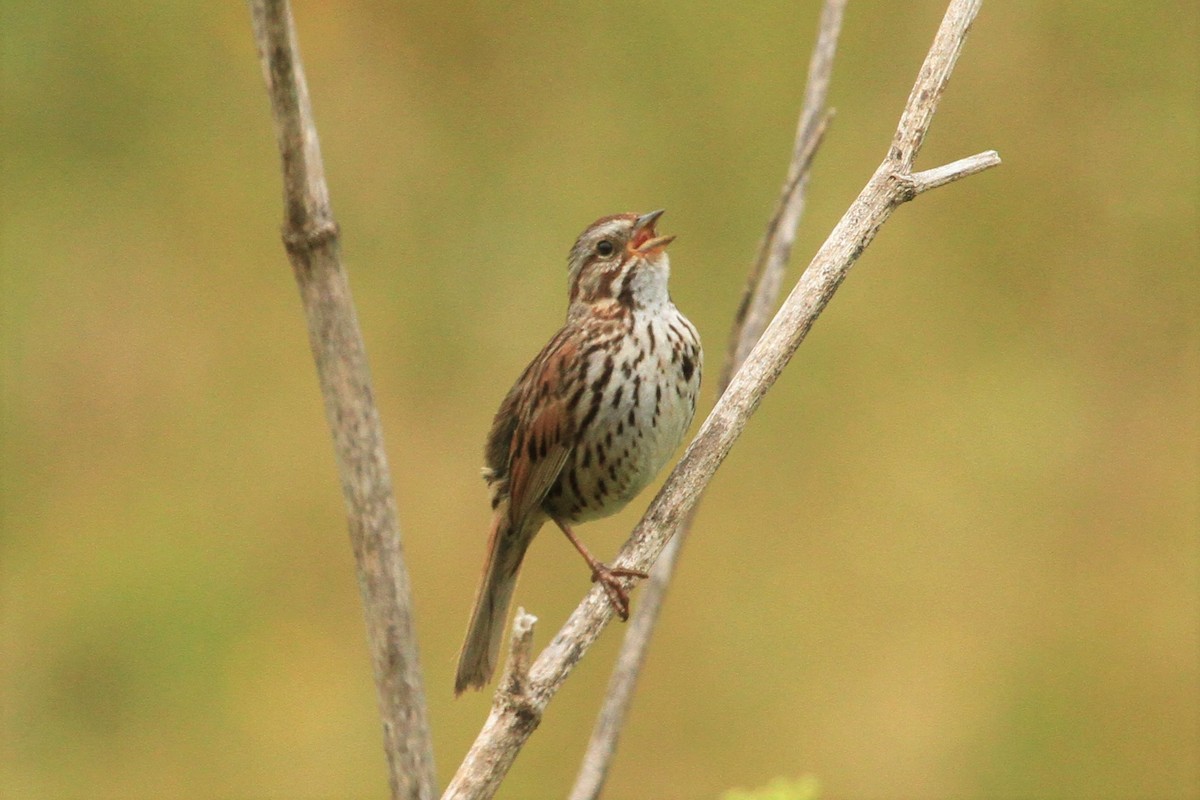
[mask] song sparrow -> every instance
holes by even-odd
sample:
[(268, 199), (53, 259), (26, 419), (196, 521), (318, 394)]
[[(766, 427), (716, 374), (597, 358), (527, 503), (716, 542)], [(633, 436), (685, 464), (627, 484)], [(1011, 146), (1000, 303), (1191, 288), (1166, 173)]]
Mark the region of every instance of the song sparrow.
[(623, 620), (628, 617), (628, 597), (619, 578), (646, 577), (644, 573), (610, 568), (592, 556), (571, 530), (572, 524), (613, 514), (621, 509), (648, 484), (678, 446), (692, 420), (701, 376), (702, 349), (696, 328), (674, 307), (668, 292), (669, 260), (665, 248), (676, 237), (656, 235), (655, 224), (662, 210), (640, 215), (629, 213), (597, 219), (578, 239), (569, 253), (569, 304), (566, 323), (527, 367), (501, 403), (486, 442), (484, 476), (492, 490), (493, 515), (486, 563), (456, 673), (455, 692), (484, 686), (494, 670), (507, 613), (521, 561), (534, 536), (548, 518), (559, 527), (582, 556)]

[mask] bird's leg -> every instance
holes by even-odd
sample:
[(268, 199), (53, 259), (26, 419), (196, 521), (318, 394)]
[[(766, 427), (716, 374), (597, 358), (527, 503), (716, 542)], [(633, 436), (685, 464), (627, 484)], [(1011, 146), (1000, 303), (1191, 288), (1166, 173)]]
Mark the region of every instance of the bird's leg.
[(623, 568), (611, 568), (594, 557), (576, 536), (568, 525), (558, 518), (553, 518), (556, 524), (583, 558), (592, 571), (592, 581), (600, 583), (618, 616), (624, 621), (628, 620), (629, 610), (629, 599), (628, 595), (619, 578), (648, 578), (647, 574), (641, 571)]

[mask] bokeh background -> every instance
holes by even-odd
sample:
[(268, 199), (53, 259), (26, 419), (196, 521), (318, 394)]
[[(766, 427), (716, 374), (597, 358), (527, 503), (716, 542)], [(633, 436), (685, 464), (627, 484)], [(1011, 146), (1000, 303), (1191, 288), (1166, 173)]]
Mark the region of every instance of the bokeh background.
[[(1186, 798), (1200, 794), (1200, 349), (1198, 330), (1200, 11), (1194, 3), (1020, 1), (985, 4), (918, 164), (924, 168), (994, 147), (1005, 165), (923, 197), (894, 215), (829, 307), (712, 484), (671, 594), (610, 783), (611, 798), (704, 798), (781, 776), (817, 775), (828, 798)], [(383, 756), (344, 515), (296, 293), (280, 242), (279, 163), (245, 7), (239, 3), (3, 0), (2, 245), (3, 402), (0, 663), (0, 795), (9, 798), (385, 797)], [(479, 472), (482, 440), (500, 397), (564, 315), (565, 252), (582, 227), (604, 213), (667, 207), (663, 230), (675, 233), (673, 294), (708, 342), (707, 411), (737, 296), (785, 169), (816, 20), (817, 3), (300, 2), (295, 7), (333, 196), (385, 424), (412, 580), (440, 775), (447, 780), (485, 716), (487, 696), (451, 697), (452, 668), (482, 560), (488, 504)], [(851, 2), (830, 96), (839, 113), (817, 162), (791, 277), (795, 277), (880, 160), (945, 3)], [(610, 628), (560, 695), (513, 770), (504, 798), (562, 797), (574, 774), (622, 631)], [(545, 643), (588, 585), (582, 565), (557, 535), (545, 534), (531, 552), (516, 601), (539, 615)], [(612, 555), (651, 495), (583, 532), (599, 553)]]

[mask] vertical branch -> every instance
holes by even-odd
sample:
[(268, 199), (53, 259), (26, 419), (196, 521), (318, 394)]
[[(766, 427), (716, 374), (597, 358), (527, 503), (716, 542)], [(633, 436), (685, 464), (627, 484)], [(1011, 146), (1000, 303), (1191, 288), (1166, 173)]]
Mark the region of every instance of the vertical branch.
[(841, 24), (847, 0), (826, 0), (822, 7), (817, 37), (810, 60), (803, 99), (790, 163), (777, 205), (768, 224), (734, 320), (725, 362), (720, 373), (718, 388), (723, 391), (733, 374), (740, 366), (770, 320), (781, 287), (783, 274), (790, 257), (800, 219), (803, 213), (810, 166), (829, 119), (826, 103)]
[(317, 135), (290, 9), (286, 0), (250, 0), (254, 34), (270, 100), (282, 163), (285, 215), (283, 239), (300, 292), (328, 423), (331, 430), (363, 603), (389, 770), (391, 797), (424, 800), (434, 797), (435, 783), (432, 749), (412, 615), (411, 591), (402, 553), (397, 515), (378, 413), (374, 403), (365, 351), (347, 278), (340, 257), (339, 232), (330, 206)]
[[(968, 30), (983, 0), (952, 0), (920, 72), (900, 123), (895, 144), (825, 241), (724, 392), (632, 534), (613, 567), (646, 571), (650, 568), (697, 501), (751, 417), (854, 264), (895, 209), (921, 193), (1000, 164), (999, 156), (992, 150), (924, 173), (911, 173), (911, 156), (924, 136)], [(493, 796), (527, 739), (538, 726), (545, 708), (611, 618), (613, 611), (600, 587), (592, 588), (530, 668), (526, 696), (529, 700), (518, 709), (498, 698), (488, 718), (445, 793), (444, 798), (487, 798)]]
[[(778, 297), (804, 206), (811, 165), (832, 114), (825, 109), (840, 28), (847, 0), (825, 0), (821, 11), (816, 42), (809, 65), (804, 96), (789, 167), (776, 206), (763, 237), (736, 314), (724, 364), (718, 379), (718, 396), (723, 393), (766, 326)], [(599, 714), (569, 800), (593, 800), (600, 795), (609, 770), (671, 578), (699, 505), (694, 507), (655, 562), (624, 637)]]

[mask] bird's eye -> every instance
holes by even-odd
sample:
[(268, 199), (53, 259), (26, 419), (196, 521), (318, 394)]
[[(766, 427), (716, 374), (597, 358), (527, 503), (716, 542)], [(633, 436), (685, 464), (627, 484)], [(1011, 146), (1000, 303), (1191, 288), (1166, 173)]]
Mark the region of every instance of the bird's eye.
[(610, 240), (604, 239), (599, 242), (596, 246), (596, 251), (600, 256), (605, 257), (611, 256), (615, 249), (613, 244)]

